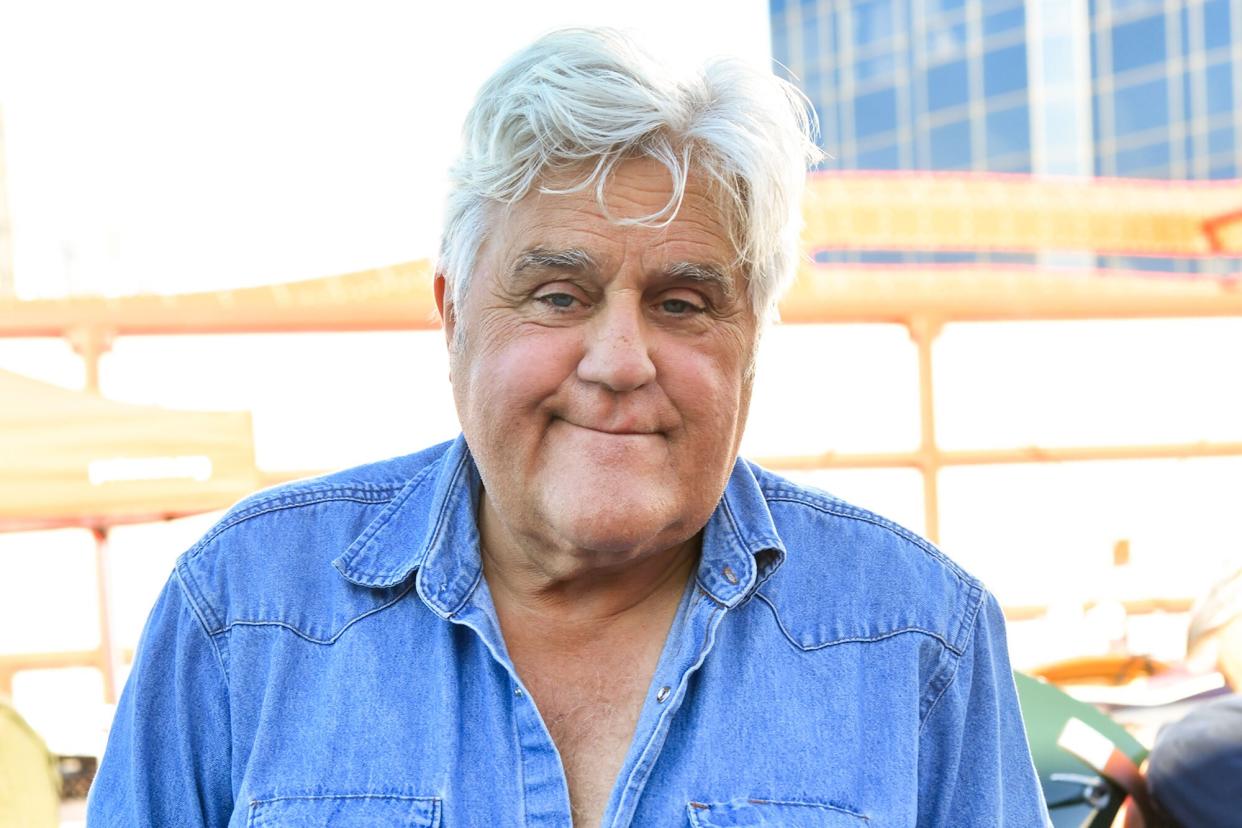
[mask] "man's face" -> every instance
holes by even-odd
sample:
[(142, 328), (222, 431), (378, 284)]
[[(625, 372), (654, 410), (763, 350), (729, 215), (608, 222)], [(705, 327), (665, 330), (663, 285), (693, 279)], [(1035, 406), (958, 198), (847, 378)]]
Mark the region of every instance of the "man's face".
[[(496, 210), (497, 227), (481, 252), (462, 307), (445, 316), (450, 343), (458, 324), (465, 335), (450, 360), (455, 406), (484, 483), (486, 507), (495, 513), (507, 538), (585, 556), (592, 565), (613, 565), (676, 545), (698, 533), (716, 506), (736, 456), (750, 397), (749, 370), (758, 328), (725, 226), (702, 181), (692, 176), (677, 217), (663, 229), (617, 224), (602, 215), (592, 189), (567, 195), (533, 194), (511, 208)], [(618, 166), (605, 191), (609, 212), (614, 218), (643, 217), (663, 207), (672, 191), (667, 170), (653, 161), (633, 160)], [(444, 284), (436, 285), (442, 312)]]

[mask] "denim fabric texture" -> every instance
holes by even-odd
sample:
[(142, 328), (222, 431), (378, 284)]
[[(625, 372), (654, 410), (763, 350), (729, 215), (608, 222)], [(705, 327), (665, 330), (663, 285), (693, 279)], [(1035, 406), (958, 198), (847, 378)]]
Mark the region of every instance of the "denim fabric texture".
[[(145, 826), (570, 826), (569, 794), (557, 750), (506, 652), (481, 565), (475, 517), (481, 481), (461, 437), (417, 454), (263, 492), (240, 503), (180, 559), (145, 628), (89, 802), (90, 828)], [(604, 820), (607, 826), (1043, 826), (1046, 812), (1028, 750), (1009, 664), (1001, 611), (984, 587), (925, 541), (884, 519), (739, 460), (703, 535), (701, 562), (675, 617)]]

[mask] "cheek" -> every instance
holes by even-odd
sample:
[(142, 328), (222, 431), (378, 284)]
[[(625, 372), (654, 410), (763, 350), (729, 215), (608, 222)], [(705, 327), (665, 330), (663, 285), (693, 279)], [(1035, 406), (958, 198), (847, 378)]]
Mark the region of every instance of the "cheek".
[(744, 366), (730, 355), (698, 350), (686, 350), (678, 354), (670, 354), (665, 364), (664, 390), (673, 398), (684, 415), (699, 424), (699, 428), (726, 429), (709, 434), (700, 431), (699, 437), (716, 441), (724, 434), (730, 433), (734, 424), (744, 419), (748, 383), (743, 380)]
[(576, 369), (578, 351), (575, 337), (568, 331), (555, 329), (508, 330), (501, 336), (480, 338), (478, 350), (469, 349), (456, 361), (452, 375), (460, 413), (500, 422), (500, 429), (519, 425), (507, 422), (507, 418), (531, 410), (557, 390)]

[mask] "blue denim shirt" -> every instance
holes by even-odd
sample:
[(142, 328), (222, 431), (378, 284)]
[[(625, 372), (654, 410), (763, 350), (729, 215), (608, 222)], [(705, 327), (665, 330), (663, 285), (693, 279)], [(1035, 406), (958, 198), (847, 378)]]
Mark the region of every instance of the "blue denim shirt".
[[(146, 626), (89, 802), (89, 826), (570, 826), (569, 793), (557, 748), (509, 659), (481, 567), (475, 518), (480, 480), (463, 438), (417, 454), (263, 492), (241, 503), (180, 559)], [(998, 605), (979, 583), (916, 535), (874, 515), (740, 461), (703, 533), (701, 561), (673, 622), (604, 820), (608, 826), (1042, 826), (1045, 812), (1019, 713)]]

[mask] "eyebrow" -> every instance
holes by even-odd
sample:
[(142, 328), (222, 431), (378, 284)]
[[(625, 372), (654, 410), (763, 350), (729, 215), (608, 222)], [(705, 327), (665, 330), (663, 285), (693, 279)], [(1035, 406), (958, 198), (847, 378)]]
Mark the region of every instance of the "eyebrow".
[(524, 251), (516, 257), (510, 270), (510, 278), (516, 278), (528, 271), (537, 270), (558, 270), (582, 273), (598, 271), (598, 267), (592, 257), (585, 250), (574, 248), (556, 250), (538, 247)]
[[(596, 273), (600, 268), (589, 253), (579, 248), (554, 249), (541, 247), (535, 247), (524, 251), (515, 258), (509, 273), (511, 281), (530, 271), (555, 270), (579, 273)], [(713, 288), (730, 304), (736, 299), (736, 287), (733, 279), (719, 267), (708, 263), (683, 261), (670, 264), (661, 273), (666, 279), (696, 283)]]
[(732, 302), (736, 297), (736, 289), (734, 280), (724, 273), (719, 267), (709, 264), (694, 262), (677, 262), (665, 268), (664, 275), (668, 278), (675, 280), (688, 281), (714, 287), (724, 298), (728, 302)]

